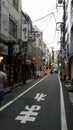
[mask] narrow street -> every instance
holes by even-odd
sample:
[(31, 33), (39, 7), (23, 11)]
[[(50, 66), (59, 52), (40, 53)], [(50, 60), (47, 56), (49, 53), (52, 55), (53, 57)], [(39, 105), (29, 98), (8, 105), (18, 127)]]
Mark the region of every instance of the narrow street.
[[(68, 106), (64, 104), (62, 86), (58, 75), (54, 73), (55, 74), (50, 74), (43, 78), (37, 81), (33, 81), (25, 86), (20, 86), (11, 92), (6, 95), (5, 94), (4, 100), (0, 109), (0, 130), (37, 130), (73, 130), (73, 126), (72, 122), (70, 123), (67, 122), (66, 117), (66, 116), (68, 117), (70, 116), (66, 115), (65, 109), (65, 105), (66, 107)], [(69, 113), (67, 110), (67, 114)], [(71, 127), (70, 125), (71, 123)], [(68, 120), (69, 122), (69, 119)]]
[(31, 0), (0, 0), (0, 130), (73, 130), (73, 0), (35, 0), (37, 1)]

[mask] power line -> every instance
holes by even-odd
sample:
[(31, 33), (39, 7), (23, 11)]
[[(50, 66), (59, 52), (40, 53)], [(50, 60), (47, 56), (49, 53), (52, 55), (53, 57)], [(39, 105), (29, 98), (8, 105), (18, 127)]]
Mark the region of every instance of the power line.
[[(38, 14), (34, 15), (34, 18), (38, 17), (37, 18), (37, 19), (46, 15), (51, 12), (53, 11), (47, 10), (46, 11)], [(35, 19), (34, 19), (34, 20), (35, 20)]]
[[(53, 41), (47, 44), (51, 44), (55, 42), (54, 41), (56, 36), (56, 29), (55, 27), (54, 38), (53, 36)], [(56, 20), (54, 12), (53, 11), (53, 15), (55, 22), (56, 25)], [(49, 24), (45, 25), (48, 26), (48, 25)], [(51, 20), (51, 19), (50, 18), (50, 20)]]
[(50, 19), (46, 25), (45, 26), (43, 30), (43, 32), (44, 32), (49, 24), (49, 23), (51, 19), (51, 15), (50, 18), (48, 19)]
[(53, 13), (53, 14), (55, 22), (56, 24), (56, 18), (54, 12)]
[(51, 15), (53, 15), (53, 12), (40, 18), (32, 22), (32, 23), (37, 22)]

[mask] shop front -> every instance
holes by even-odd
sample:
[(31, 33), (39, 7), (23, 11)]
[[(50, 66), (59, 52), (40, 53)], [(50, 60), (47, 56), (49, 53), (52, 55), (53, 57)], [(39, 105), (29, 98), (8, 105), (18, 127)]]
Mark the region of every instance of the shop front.
[(0, 43), (0, 64), (4, 65), (3, 66), (3, 71), (6, 72), (8, 78), (9, 74), (9, 70), (8, 65), (9, 67), (8, 60), (8, 46), (1, 42)]

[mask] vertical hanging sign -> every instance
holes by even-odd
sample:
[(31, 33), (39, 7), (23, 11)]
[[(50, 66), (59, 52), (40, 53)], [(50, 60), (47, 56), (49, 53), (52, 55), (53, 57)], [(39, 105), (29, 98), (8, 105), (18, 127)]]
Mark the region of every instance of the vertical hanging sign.
[(28, 24), (22, 24), (22, 41), (27, 42), (28, 40)]
[(9, 11), (8, 4), (8, 0), (1, 0), (1, 33), (6, 36), (8, 37), (9, 33)]

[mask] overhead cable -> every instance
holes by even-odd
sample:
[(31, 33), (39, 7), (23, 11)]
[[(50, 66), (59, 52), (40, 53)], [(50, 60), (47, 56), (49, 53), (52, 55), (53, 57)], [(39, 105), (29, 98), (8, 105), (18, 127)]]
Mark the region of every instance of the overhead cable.
[(50, 19), (44, 28), (43, 31), (44, 32), (49, 24), (49, 23), (51, 19), (51, 15), (50, 18), (48, 19)]
[(42, 17), (32, 22), (32, 23), (37, 22), (51, 15), (53, 15), (53, 12), (49, 14), (44, 16), (45, 17)]

